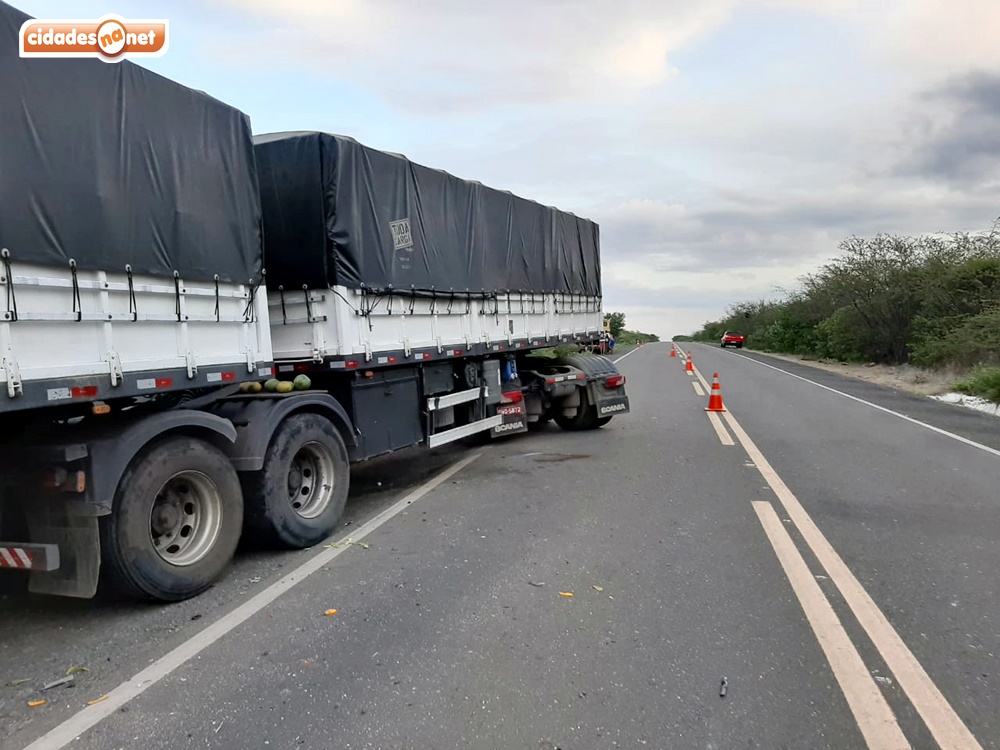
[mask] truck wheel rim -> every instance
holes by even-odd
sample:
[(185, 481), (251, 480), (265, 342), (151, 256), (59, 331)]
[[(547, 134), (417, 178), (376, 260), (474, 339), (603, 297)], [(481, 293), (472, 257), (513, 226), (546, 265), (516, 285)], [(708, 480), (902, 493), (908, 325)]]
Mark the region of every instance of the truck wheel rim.
[(294, 511), (303, 518), (312, 519), (323, 513), (329, 505), (334, 493), (335, 479), (333, 458), (326, 446), (319, 443), (311, 442), (301, 447), (292, 460), (288, 475), (288, 485), (289, 501)]
[(153, 547), (163, 560), (175, 566), (184, 567), (197, 563), (209, 553), (217, 541), (222, 526), (222, 502), (219, 489), (209, 477), (197, 471), (183, 471), (176, 474), (166, 481), (154, 501), (150, 516), (150, 534)]

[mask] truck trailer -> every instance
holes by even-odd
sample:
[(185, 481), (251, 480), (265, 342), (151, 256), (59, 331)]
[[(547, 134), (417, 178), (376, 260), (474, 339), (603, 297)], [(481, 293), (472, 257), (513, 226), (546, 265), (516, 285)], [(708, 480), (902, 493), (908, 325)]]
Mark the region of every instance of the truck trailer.
[(0, 162), (0, 571), (23, 575), (31, 592), (89, 599), (103, 589), (165, 602), (199, 595), (224, 573), (241, 539), (272, 547), (303, 549), (327, 540), (337, 529), (348, 494), (351, 465), (401, 449), (506, 438), (553, 421), (565, 430), (595, 430), (629, 409), (624, 378), (610, 359), (586, 351), (598, 343), (603, 326), (598, 225), (577, 216), (362, 145), (348, 136), (310, 131), (254, 135), (244, 112), (126, 61), (20, 59), (17, 34), (29, 16), (0, 1), (0, 113), (5, 123)]

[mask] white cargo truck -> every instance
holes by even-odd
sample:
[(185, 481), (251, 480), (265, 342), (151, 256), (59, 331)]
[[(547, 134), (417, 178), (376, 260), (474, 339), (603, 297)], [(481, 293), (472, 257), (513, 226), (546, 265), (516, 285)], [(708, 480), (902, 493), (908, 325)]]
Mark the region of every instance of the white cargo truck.
[(583, 219), (362, 146), (350, 138), (314, 132), (252, 135), (248, 118), (230, 106), (125, 62), (20, 59), (16, 35), (28, 16), (0, 1), (0, 115), (5, 123), (0, 163), (0, 572), (23, 576), (32, 592), (86, 598), (105, 590), (168, 602), (196, 596), (224, 573), (242, 537), (275, 547), (306, 548), (327, 539), (336, 529), (349, 491), (350, 465), (397, 449), (514, 435), (551, 420), (567, 430), (595, 429), (629, 409), (624, 379), (609, 359), (581, 351), (598, 343), (603, 326), (597, 225)]

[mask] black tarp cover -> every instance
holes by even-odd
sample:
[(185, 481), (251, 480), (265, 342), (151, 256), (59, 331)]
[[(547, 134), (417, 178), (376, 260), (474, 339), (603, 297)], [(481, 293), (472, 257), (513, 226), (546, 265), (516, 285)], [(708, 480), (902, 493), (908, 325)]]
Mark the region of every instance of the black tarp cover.
[(261, 134), (254, 138), (262, 207), (268, 288), (282, 287), (286, 290), (340, 285), (356, 289), (455, 292), (557, 292), (600, 296), (599, 228), (595, 222), (414, 163), (402, 156), (367, 147), (348, 137), (312, 131)]
[(127, 263), (137, 273), (210, 280), (217, 274), (226, 283), (259, 282), (263, 251), (260, 230), (260, 204), (253, 157), (252, 131), (248, 119), (241, 111), (127, 61), (110, 64), (94, 59), (22, 59), (18, 55), (20, 26), (32, 17), (0, 1), (0, 246), (9, 249), (14, 267), (19, 262), (66, 266), (72, 258), (80, 269), (124, 272)]

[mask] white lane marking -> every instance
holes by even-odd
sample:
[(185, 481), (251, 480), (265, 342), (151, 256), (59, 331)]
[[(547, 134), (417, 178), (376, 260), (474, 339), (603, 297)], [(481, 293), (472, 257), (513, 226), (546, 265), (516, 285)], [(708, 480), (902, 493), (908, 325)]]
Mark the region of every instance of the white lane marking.
[(700, 381), (707, 393), (711, 388), (710, 385), (697, 368), (698, 367), (694, 367), (693, 371), (693, 375)]
[[(616, 364), (632, 354), (633, 354), (640, 349), (637, 347), (618, 358), (612, 361)], [(649, 344), (643, 345), (648, 346)]]
[[(215, 622), (111, 691), (106, 700), (83, 709), (28, 745), (24, 750), (59, 750), (72, 742), (83, 733), (114, 713), (122, 706), (171, 673), (209, 646), (213, 644), (296, 585), (324, 567), (350, 547), (341, 547), (333, 549), (325, 549), (291, 572)], [(461, 460), (411, 492), (378, 515), (341, 539), (361, 540), (484, 454), (479, 452)]]
[(703, 398), (706, 394), (699, 383), (695, 381), (692, 384), (697, 395)]
[[(735, 444), (732, 438), (726, 430), (717, 412), (706, 412), (722, 444), (726, 446), (733, 446)], [(710, 390), (710, 386), (699, 370), (695, 367), (693, 371), (689, 373), (698, 379), (692, 383), (697, 391), (699, 389), (698, 380), (704, 386), (704, 390), (700, 395)]]
[(948, 431), (942, 429), (879, 405), (822, 384), (788, 371), (746, 356), (732, 352), (732, 356), (739, 357), (764, 367), (769, 368), (836, 394), (922, 427), (965, 444), (979, 449), (993, 455), (1000, 456), (1000, 450), (982, 444)]
[(734, 434), (798, 528), (804, 540), (828, 575), (838, 588), (847, 604), (883, 658), (942, 750), (982, 750), (981, 746), (965, 725), (878, 607), (810, 517), (797, 499), (729, 411), (724, 416)]
[[(981, 746), (965, 725), (881, 611), (822, 533), (794, 495), (733, 416), (730, 410), (723, 414), (733, 432), (787, 512), (821, 565), (837, 586), (849, 607), (867, 633), (929, 729), (942, 750), (982, 750)], [(695, 367), (696, 376), (708, 388), (707, 381)]]
[(735, 445), (734, 441), (725, 428), (716, 412), (706, 412), (710, 421), (716, 432), (721, 442), (725, 446), (731, 446)]
[(828, 661), (869, 748), (875, 749), (910, 750), (910, 745), (903, 733), (894, 714), (833, 609), (771, 504), (764, 501), (754, 501), (752, 505)]

